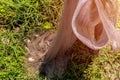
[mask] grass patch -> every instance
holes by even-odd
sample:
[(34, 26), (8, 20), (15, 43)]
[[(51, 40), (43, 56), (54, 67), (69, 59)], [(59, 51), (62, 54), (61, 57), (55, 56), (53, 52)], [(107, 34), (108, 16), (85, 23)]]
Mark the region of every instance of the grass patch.
[(26, 35), (34, 33), (32, 32), (37, 32), (39, 33), (44, 31), (49, 28), (55, 28), (57, 23), (58, 17), (61, 13), (60, 14), (60, 10), (62, 6), (63, 1), (61, 0), (20, 0), (14, 1), (16, 0), (11, 0), (5, 1), (7, 0), (1, 0), (0, 3), (0, 27), (3, 27), (7, 29), (11, 29), (20, 28), (20, 30)]
[(98, 53), (100, 54), (94, 57), (93, 58), (91, 63), (87, 69), (85, 71), (87, 78), (87, 79), (92, 80), (119, 80), (120, 78), (120, 71), (119, 73), (120, 69), (120, 52), (115, 52), (111, 51), (109, 47), (107, 45), (107, 47), (103, 49)]
[(20, 41), (21, 37), (19, 33), (16, 33), (12, 31), (5, 30), (5, 31), (0, 34), (0, 79), (5, 80), (23, 79), (24, 77), (23, 78), (24, 70), (23, 64), (24, 62), (24, 57), (25, 49), (22, 47), (24, 47), (23, 44), (22, 45)]
[[(60, 12), (63, 2), (62, 0), (16, 0), (18, 1), (12, 0), (0, 0), (0, 80), (30, 80), (32, 79), (24, 75), (25, 74), (24, 65), (24, 61), (26, 50), (25, 51), (26, 42), (26, 38), (30, 37), (34, 34), (38, 33), (40, 34), (48, 30), (49, 29), (55, 29), (58, 19), (59, 15), (60, 17), (61, 12)], [(46, 77), (43, 76), (39, 77), (39, 80), (45, 80), (45, 78)], [(37, 78), (38, 80), (38, 77)]]

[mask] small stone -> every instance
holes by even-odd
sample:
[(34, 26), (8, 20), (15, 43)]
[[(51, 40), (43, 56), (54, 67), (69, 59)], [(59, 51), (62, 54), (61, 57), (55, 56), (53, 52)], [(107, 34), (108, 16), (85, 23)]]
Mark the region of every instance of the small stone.
[(30, 62), (34, 62), (36, 60), (34, 58), (30, 57), (28, 59)]
[(32, 41), (28, 39), (27, 42), (28, 43), (30, 43)]

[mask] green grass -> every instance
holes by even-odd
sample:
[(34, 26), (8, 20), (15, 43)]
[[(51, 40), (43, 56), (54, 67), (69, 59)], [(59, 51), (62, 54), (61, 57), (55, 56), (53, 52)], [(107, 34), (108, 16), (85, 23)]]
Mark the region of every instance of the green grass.
[(34, 32), (38, 32), (39, 33), (43, 31), (43, 29), (46, 30), (46, 25), (50, 27), (48, 28), (55, 28), (55, 27), (57, 23), (58, 17), (60, 14), (60, 10), (62, 6), (63, 1), (61, 0), (16, 0), (18, 1), (12, 0), (1, 0), (0, 3), (0, 27), (3, 27), (9, 29), (14, 29), (19, 27), (21, 29), (22, 33), (24, 33), (26, 35)]
[[(0, 0), (0, 80), (33, 80), (26, 76), (25, 77), (24, 60), (26, 51), (25, 49), (26, 43), (26, 39), (31, 37), (33, 33), (38, 33), (40, 34), (50, 29), (55, 29), (56, 27), (59, 16), (60, 16), (63, 3), (63, 0)], [(73, 55), (72, 54), (71, 62), (69, 63), (65, 73), (63, 76), (62, 80), (109, 80), (120, 79), (120, 52), (112, 52), (108, 46), (101, 50), (100, 51), (97, 55), (90, 54), (89, 49), (84, 50), (86, 49), (83, 45), (74, 50), (75, 51)], [(45, 76), (40, 76), (39, 79), (38, 79), (38, 75), (35, 80), (47, 80)], [(60, 80), (56, 78), (55, 80)], [(119, 22), (118, 25), (119, 27)]]
[(5, 30), (5, 31), (0, 34), (0, 80), (2, 79), (3, 80), (9, 80), (9, 79), (11, 80), (18, 79), (16, 80), (21, 79), (25, 78), (23, 77), (24, 69), (23, 65), (24, 61), (24, 59), (25, 49), (22, 47), (25, 47), (21, 44), (20, 39), (22, 38), (19, 33), (16, 33), (12, 31)]
[(99, 55), (93, 57), (91, 64), (89, 66), (85, 71), (87, 78), (87, 79), (94, 80), (119, 80), (120, 78), (120, 71), (119, 73), (120, 69), (120, 52), (114, 52), (110, 50), (110, 47), (109, 49), (107, 45), (107, 47), (103, 49), (99, 52)]
[[(49, 29), (55, 29), (57, 22), (59, 15), (60, 17), (61, 12), (60, 12), (63, 2), (62, 0), (0, 0), (0, 80), (25, 80), (32, 80), (28, 77), (24, 75), (26, 74), (24, 67), (24, 60), (26, 51), (25, 49), (26, 43), (26, 39), (31, 37), (33, 33), (34, 34), (38, 33), (40, 34), (48, 30)], [(41, 80), (45, 78), (44, 76), (41, 76), (40, 79)]]

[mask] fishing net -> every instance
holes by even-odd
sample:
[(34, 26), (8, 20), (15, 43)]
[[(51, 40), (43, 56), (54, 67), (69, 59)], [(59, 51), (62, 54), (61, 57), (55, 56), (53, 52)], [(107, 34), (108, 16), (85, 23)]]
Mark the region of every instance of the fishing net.
[(118, 16), (118, 7), (116, 3), (116, 0), (79, 0), (77, 6), (73, 15), (72, 22), (72, 27), (73, 31), (77, 38), (90, 48), (96, 50), (103, 48), (108, 41), (109, 41), (112, 46), (113, 50), (116, 50), (120, 48), (120, 35), (118, 33), (117, 29), (115, 27), (117, 22)]
[[(83, 53), (94, 53), (94, 49), (96, 54), (99, 52), (96, 52), (96, 51), (102, 48), (103, 48), (109, 41), (112, 46), (113, 50), (119, 50), (120, 46), (120, 36), (116, 28), (116, 24), (118, 21), (119, 11), (116, 0), (65, 0), (63, 12), (59, 26), (58, 24), (58, 29), (57, 33), (52, 33), (55, 34), (54, 37), (54, 38), (49, 36), (51, 35), (50, 33), (44, 34), (44, 35), (37, 38), (33, 43), (31, 41), (28, 46), (29, 52), (29, 53), (32, 57), (28, 58), (29, 61), (32, 61), (33, 71), (35, 69), (37, 69), (33, 66), (35, 66), (39, 64), (40, 68), (40, 71), (45, 73), (46, 74), (48, 78), (50, 78), (54, 77), (54, 74), (60, 77), (62, 77), (62, 73), (63, 74), (68, 63), (70, 58), (71, 58), (71, 54), (77, 53), (75, 52), (73, 53), (74, 50), (71, 49), (73, 45), (73, 47), (75, 50), (79, 48), (83, 42), (86, 46), (85, 47), (83, 45), (81, 49), (80, 47), (79, 50)], [(74, 47), (74, 46), (75, 42), (77, 46)], [(38, 61), (36, 63), (34, 62), (33, 61)], [(49, 42), (51, 44), (48, 46)], [(79, 41), (77, 44), (76, 41)], [(88, 46), (87, 49), (86, 48), (87, 45)], [(33, 65), (33, 63), (35, 63), (35, 65)], [(81, 41), (82, 43), (79, 42)]]

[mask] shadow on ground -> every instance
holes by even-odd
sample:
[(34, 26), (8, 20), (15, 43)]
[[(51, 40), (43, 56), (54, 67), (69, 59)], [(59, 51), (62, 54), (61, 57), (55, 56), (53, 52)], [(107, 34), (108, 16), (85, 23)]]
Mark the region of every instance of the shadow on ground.
[[(68, 51), (63, 55), (58, 54), (55, 59), (54, 59), (50, 62), (49, 63), (45, 69), (47, 72), (42, 71), (44, 72), (44, 75), (47, 75), (48, 80), (87, 80), (86, 77), (85, 71), (90, 63), (92, 62), (92, 57), (95, 57), (93, 56), (98, 55), (99, 51), (96, 51), (92, 50), (86, 46), (78, 40), (74, 43), (74, 44), (71, 49), (68, 49), (71, 51)], [(44, 67), (46, 67), (45, 65)], [(54, 76), (53, 74), (54, 72)], [(51, 75), (52, 73), (52, 77)], [(65, 55), (67, 56), (64, 56)], [(66, 61), (68, 62), (65, 62)], [(47, 70), (48, 69), (50, 70)]]
[(64, 74), (62, 79), (59, 80), (87, 80), (86, 77), (85, 71), (90, 63), (92, 62), (92, 59), (94, 56), (99, 54), (99, 51), (96, 51), (92, 50), (86, 46), (81, 42), (78, 40), (74, 43), (74, 44), (72, 48), (73, 49), (73, 53), (72, 54), (69, 62), (67, 66), (67, 68)]

